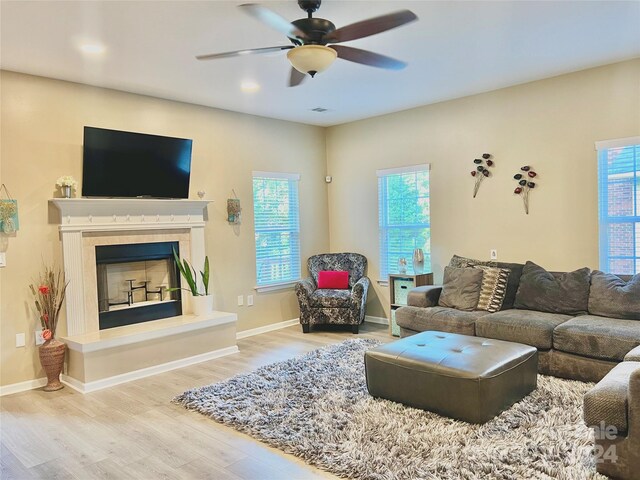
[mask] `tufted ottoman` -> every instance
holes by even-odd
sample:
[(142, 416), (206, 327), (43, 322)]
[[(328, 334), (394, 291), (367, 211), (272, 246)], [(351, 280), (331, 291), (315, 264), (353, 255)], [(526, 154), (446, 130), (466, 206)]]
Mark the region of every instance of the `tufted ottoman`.
[(537, 351), (535, 347), (510, 342), (435, 331), (427, 331), (366, 351), (365, 358), (367, 389), (372, 396), (383, 398), (471, 423), (484, 423), (526, 396), (537, 387)]

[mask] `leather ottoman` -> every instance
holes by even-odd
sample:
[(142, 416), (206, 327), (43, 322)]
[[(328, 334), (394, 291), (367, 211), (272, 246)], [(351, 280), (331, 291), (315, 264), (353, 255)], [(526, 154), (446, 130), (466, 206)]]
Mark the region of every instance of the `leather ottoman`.
[(366, 351), (365, 358), (367, 389), (372, 396), (383, 398), (471, 423), (484, 423), (526, 396), (537, 387), (537, 348), (526, 345), (503, 341), (435, 331), (427, 331)]

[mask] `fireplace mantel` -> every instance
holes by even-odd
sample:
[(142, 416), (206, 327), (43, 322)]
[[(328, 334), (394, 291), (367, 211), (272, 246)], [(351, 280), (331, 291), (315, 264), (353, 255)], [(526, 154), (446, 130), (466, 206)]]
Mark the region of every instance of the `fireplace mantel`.
[[(205, 253), (204, 232), (206, 207), (210, 202), (206, 200), (158, 199), (101, 199), (79, 198), (77, 199), (53, 199), (49, 202), (58, 209), (61, 215), (57, 218), (62, 242), (65, 275), (69, 283), (66, 298), (66, 318), (68, 335), (73, 336), (98, 331), (97, 316), (97, 306), (94, 301), (97, 296), (95, 289), (95, 273), (91, 270), (95, 255), (94, 246), (86, 242), (92, 241), (96, 244), (118, 243), (118, 236), (140, 237), (140, 240), (132, 240), (132, 243), (138, 242), (143, 243), (143, 237), (157, 233), (166, 237), (168, 232), (176, 232), (169, 235), (181, 235), (186, 248), (180, 254), (196, 265), (204, 264)], [(189, 300), (183, 296), (183, 300), (188, 306)]]
[(204, 227), (205, 217), (205, 209), (210, 200), (154, 199), (92, 199), (88, 198), (66, 199), (61, 198), (49, 200), (60, 211), (59, 228), (61, 232), (84, 231), (146, 230), (155, 229)]

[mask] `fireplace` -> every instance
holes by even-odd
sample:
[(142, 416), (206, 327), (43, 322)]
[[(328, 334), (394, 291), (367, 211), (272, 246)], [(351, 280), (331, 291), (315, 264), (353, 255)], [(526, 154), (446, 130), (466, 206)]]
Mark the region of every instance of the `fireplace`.
[(99, 316), (99, 329), (105, 329), (182, 315), (181, 297), (179, 293), (180, 277), (173, 256), (173, 251), (179, 252), (179, 242), (166, 242), (106, 245), (96, 245), (96, 254), (97, 289)]

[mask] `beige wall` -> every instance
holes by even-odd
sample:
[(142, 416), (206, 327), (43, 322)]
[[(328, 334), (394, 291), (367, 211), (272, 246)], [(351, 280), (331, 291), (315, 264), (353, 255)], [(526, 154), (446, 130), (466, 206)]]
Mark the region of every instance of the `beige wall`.
[[(329, 128), (327, 132), (328, 174), (334, 176), (329, 191), (330, 242), (332, 251), (358, 251), (369, 257), (369, 277), (377, 280), (379, 271), (376, 169), (425, 163), (431, 163), (432, 267), (438, 281), (452, 254), (488, 259), (490, 249), (497, 248), (499, 259), (507, 261), (532, 260), (550, 269), (567, 270), (586, 266), (598, 268), (597, 167), (594, 141), (640, 135), (640, 60), (633, 60), (473, 96)], [(537, 188), (530, 193), (530, 215), (525, 216), (521, 199), (512, 194), (516, 182), (512, 177), (525, 163), (534, 166), (539, 175)], [(493, 177), (484, 181), (477, 198), (472, 198), (473, 180), (469, 173), (474, 167), (472, 160), (485, 152), (493, 153), (496, 164)], [(373, 281), (368, 308), (368, 315), (387, 316), (388, 291)]]
[[(208, 209), (209, 219), (206, 229), (206, 246), (212, 267), (211, 286), (217, 298), (218, 309), (239, 313), (239, 331), (298, 317), (298, 309), (293, 290), (259, 294), (254, 291), (255, 277), (251, 170), (297, 172), (301, 174), (300, 189), (301, 249), (303, 259), (312, 254), (328, 250), (327, 186), (324, 182), (326, 164), (325, 134), (322, 128), (263, 118), (3, 71), (0, 78), (1, 124), (0, 179), (19, 201), (20, 230), (9, 242), (6, 268), (0, 269), (0, 386), (43, 377), (33, 339), (36, 319), (32, 312), (28, 284), (38, 272), (43, 260), (61, 262), (61, 247), (56, 226), (49, 222), (47, 200), (54, 196), (56, 178), (67, 173), (81, 180), (83, 126), (88, 125), (194, 139), (191, 190), (191, 198), (195, 198), (198, 190), (205, 190), (207, 199), (213, 200)], [(232, 196), (233, 188), (243, 203), (242, 225), (235, 228), (226, 223), (226, 199)], [(236, 297), (241, 294), (255, 294), (255, 307), (236, 307)], [(15, 333), (27, 332), (27, 348), (15, 348)], [(59, 333), (64, 335), (64, 318)]]

